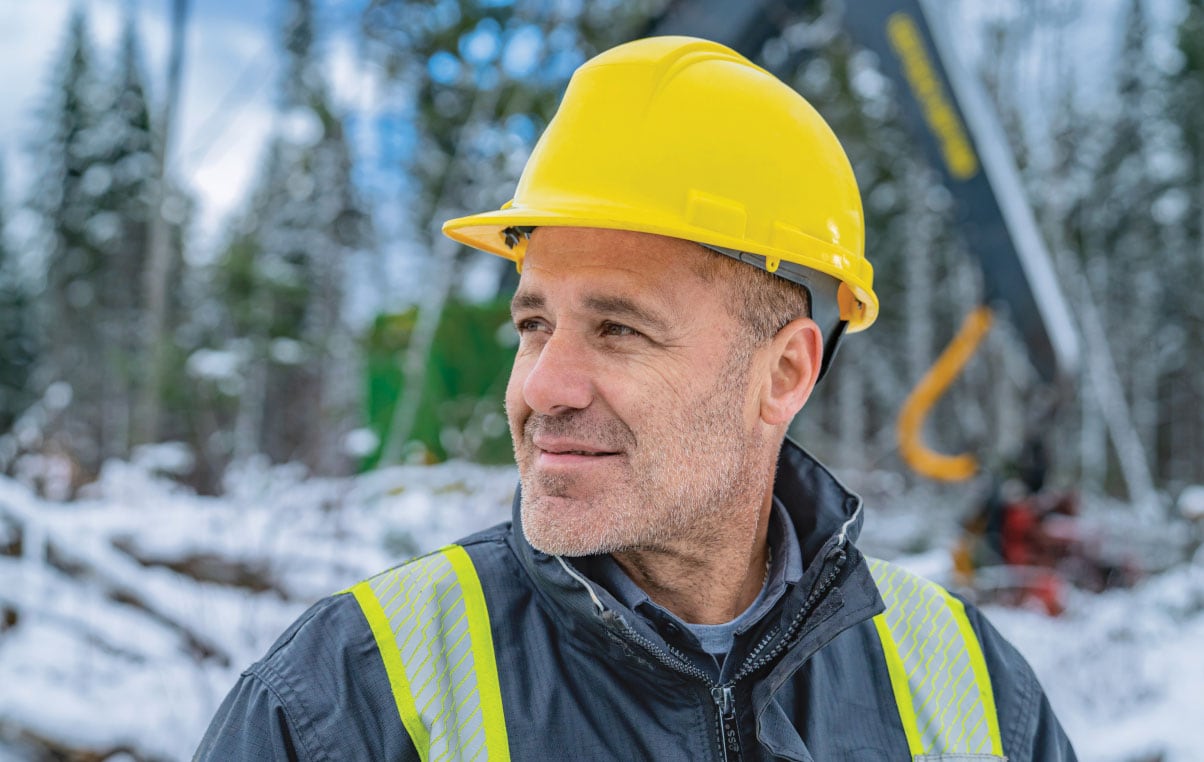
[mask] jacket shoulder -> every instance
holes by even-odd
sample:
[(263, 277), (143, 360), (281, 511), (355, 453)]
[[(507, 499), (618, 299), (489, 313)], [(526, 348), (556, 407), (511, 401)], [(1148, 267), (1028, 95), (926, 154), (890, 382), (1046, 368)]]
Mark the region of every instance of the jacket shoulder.
[(295, 760), (407, 759), (413, 756), (412, 746), (399, 721), (388, 679), (372, 633), (355, 599), (344, 593), (323, 598), (299, 617), (281, 636), (263, 658), (248, 667), (216, 713), (195, 759), (268, 759)]
[(993, 625), (982, 611), (972, 604), (963, 600), (967, 617), (980, 641), (992, 683), (1004, 746), (1011, 762), (1073, 762), (1077, 759), (1071, 743), (1060, 723), (1036, 675), (1023, 655)]
[(931, 607), (922, 601), (925, 597), (954, 598), (961, 607), (978, 643), (990, 680), (1003, 748), (1011, 762), (1027, 762), (1031, 760), (1062, 762), (1076, 759), (1072, 747), (1057, 719), (1036, 676), (1028, 662), (1010, 642), (997, 631), (979, 608), (941, 586), (894, 564), (876, 559), (869, 559), (871, 570), (883, 596), (914, 610), (930, 611)]
[(469, 535), (454, 543), (468, 550), (474, 557), (478, 554), (485, 554), (503, 549), (507, 546), (512, 527), (511, 522), (507, 521)]

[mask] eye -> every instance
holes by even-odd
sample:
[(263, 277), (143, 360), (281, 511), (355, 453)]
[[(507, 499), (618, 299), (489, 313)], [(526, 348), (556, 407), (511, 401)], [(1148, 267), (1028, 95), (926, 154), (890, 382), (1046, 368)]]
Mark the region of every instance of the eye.
[(638, 336), (642, 334), (628, 326), (621, 324), (608, 322), (603, 324), (601, 331), (603, 336), (612, 337)]
[(523, 318), (515, 321), (515, 328), (519, 334), (523, 334), (541, 331), (547, 331), (548, 327), (546, 322), (537, 318)]

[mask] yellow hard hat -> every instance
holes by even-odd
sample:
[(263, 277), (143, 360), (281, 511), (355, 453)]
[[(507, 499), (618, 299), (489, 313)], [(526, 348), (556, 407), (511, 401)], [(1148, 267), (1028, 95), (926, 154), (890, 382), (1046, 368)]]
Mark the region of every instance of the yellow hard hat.
[(864, 222), (860, 197), (849, 161), (833, 132), (808, 102), (780, 80), (728, 47), (701, 39), (668, 36), (643, 39), (620, 45), (589, 60), (574, 73), (558, 111), (537, 143), (521, 175), (513, 200), (494, 211), (448, 220), (442, 230), (454, 240), (522, 263), (527, 238), (517, 232), (540, 226), (598, 227), (659, 234), (697, 242), (811, 287), (817, 272), (834, 278), (830, 296), (813, 291), (812, 300), (846, 322), (835, 333), (861, 331), (876, 319), (879, 303), (872, 289), (872, 267), (864, 255)]

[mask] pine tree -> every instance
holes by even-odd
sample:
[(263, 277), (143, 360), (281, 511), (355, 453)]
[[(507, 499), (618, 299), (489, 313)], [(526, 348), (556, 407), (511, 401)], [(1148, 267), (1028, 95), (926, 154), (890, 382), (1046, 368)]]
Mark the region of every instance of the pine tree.
[(1198, 358), (1204, 355), (1204, 302), (1199, 298), (1198, 285), (1204, 278), (1204, 109), (1200, 108), (1204, 100), (1204, 0), (1187, 0), (1184, 16), (1177, 30), (1176, 41), (1181, 64), (1168, 83), (1171, 116), (1176, 126), (1184, 171), (1171, 193), (1164, 197), (1163, 211), (1171, 217), (1171, 228), (1180, 232), (1178, 246), (1184, 253), (1184, 261), (1175, 278), (1167, 278), (1168, 297), (1165, 309), (1179, 316), (1177, 330), (1179, 345), (1172, 356), (1180, 362), (1169, 370), (1163, 393), (1169, 421), (1161, 446), (1173, 476), (1179, 483), (1204, 481), (1204, 375), (1199, 372)]
[[(40, 218), (47, 288), (42, 307), (43, 343), (47, 350), (39, 360), (38, 375), (40, 386), (65, 381), (72, 389), (72, 404), (51, 434), (86, 472), (94, 472), (105, 458), (127, 456), (132, 445), (135, 402), (148, 370), (144, 277), (150, 249), (152, 211), (158, 200), (155, 153), (157, 139), (142, 73), (138, 40), (132, 17), (127, 20), (113, 67), (99, 67), (88, 36), (86, 18), (81, 9), (71, 17), (65, 46), (40, 117), (49, 127), (32, 149), (40, 170), (29, 204)], [(169, 187), (164, 206), (172, 215), (169, 235), (181, 246), (192, 204), (186, 194)]]
[(34, 399), (30, 385), (31, 368), (36, 354), (35, 339), (33, 334), (32, 301), (5, 232), (6, 215), (4, 205), (3, 167), (0, 165), (0, 431), (8, 431), (15, 420)]
[[(62, 445), (87, 472), (94, 472), (104, 458), (129, 455), (137, 390), (148, 372), (143, 284), (150, 246), (152, 210), (157, 201), (154, 127), (141, 68), (139, 44), (132, 16), (127, 20), (113, 67), (99, 67), (91, 46), (82, 9), (71, 17), (64, 53), (56, 69), (41, 119), (51, 127), (34, 148), (40, 172), (30, 203), (42, 220), (47, 287), (44, 342), (47, 349), (38, 372), (43, 384), (64, 380), (72, 389), (72, 403), (57, 432)], [(172, 187), (166, 207), (177, 210), (170, 235), (181, 241), (191, 205), (186, 195)]]
[(107, 189), (98, 200), (110, 234), (99, 244), (104, 260), (97, 282), (101, 322), (106, 358), (102, 371), (105, 385), (103, 394), (108, 455), (123, 455), (129, 451), (137, 388), (147, 370), (148, 359), (145, 355), (143, 277), (149, 254), (151, 217), (154, 200), (154, 137), (141, 68), (140, 51), (132, 17), (126, 22), (120, 46), (116, 71), (109, 78), (107, 104), (97, 128), (105, 142), (103, 153), (90, 171), (107, 175)]
[(40, 373), (45, 383), (64, 381), (72, 388), (73, 402), (56, 435), (85, 469), (96, 469), (106, 448), (102, 406), (105, 359), (100, 275), (105, 265), (104, 245), (119, 233), (112, 215), (104, 214), (99, 200), (109, 190), (112, 175), (100, 165), (107, 144), (99, 127), (106, 96), (95, 66), (84, 12), (78, 9), (70, 19), (66, 43), (57, 64), (40, 120), (47, 129), (35, 147), (35, 164), (41, 169), (29, 204), (41, 217), (47, 282), (43, 343), (47, 350), (41, 361)]
[(237, 445), (244, 452), (263, 452), (278, 460), (299, 460), (324, 473), (346, 467), (338, 448), (341, 437), (352, 427), (359, 370), (352, 358), (353, 345), (345, 318), (345, 267), (354, 252), (371, 245), (370, 224), (352, 179), (352, 155), (343, 123), (333, 106), (315, 45), (312, 2), (293, 0), (286, 4), (283, 46), (286, 62), (280, 89), (281, 130), (272, 143), (252, 201), (252, 212), (239, 223), (219, 266), (218, 278), (230, 306), (225, 340), (243, 348), (245, 380), (234, 425)]

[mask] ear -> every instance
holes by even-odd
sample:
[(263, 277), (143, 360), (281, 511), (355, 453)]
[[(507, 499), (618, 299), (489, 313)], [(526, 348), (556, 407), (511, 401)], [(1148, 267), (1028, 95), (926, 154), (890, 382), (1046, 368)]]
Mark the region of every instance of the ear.
[(818, 379), (823, 350), (822, 332), (814, 321), (808, 318), (799, 318), (786, 325), (778, 332), (765, 350), (768, 354), (767, 374), (762, 392), (760, 411), (761, 419), (767, 424), (773, 426), (788, 424), (804, 405), (812, 392)]

